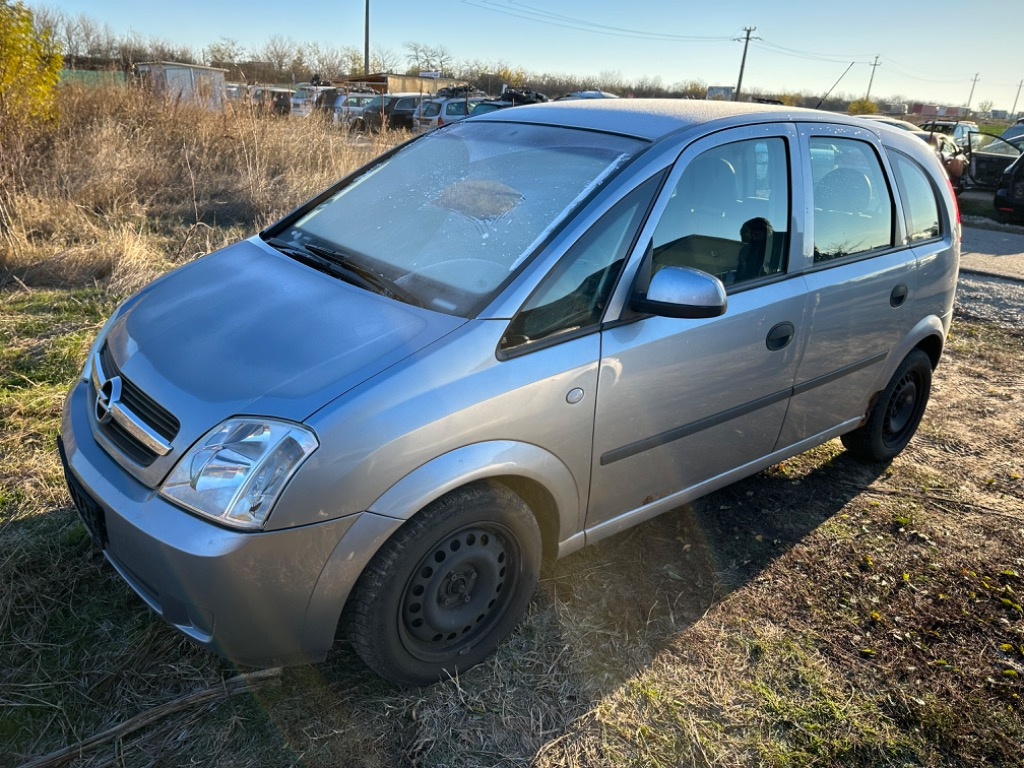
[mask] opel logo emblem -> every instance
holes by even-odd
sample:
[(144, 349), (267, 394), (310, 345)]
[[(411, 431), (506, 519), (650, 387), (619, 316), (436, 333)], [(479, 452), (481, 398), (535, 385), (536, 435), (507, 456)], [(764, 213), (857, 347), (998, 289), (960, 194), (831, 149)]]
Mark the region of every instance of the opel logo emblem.
[(97, 420), (100, 424), (104, 425), (110, 422), (112, 418), (112, 409), (120, 400), (122, 388), (122, 382), (120, 378), (116, 376), (105, 381), (102, 385), (97, 394), (95, 404), (95, 413)]

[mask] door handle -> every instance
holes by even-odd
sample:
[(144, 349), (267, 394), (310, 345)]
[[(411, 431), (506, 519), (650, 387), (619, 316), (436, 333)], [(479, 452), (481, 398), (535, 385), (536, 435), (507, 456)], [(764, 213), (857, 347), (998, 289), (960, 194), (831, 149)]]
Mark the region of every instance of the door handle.
[(895, 308), (901, 306), (905, 301), (908, 295), (909, 291), (908, 287), (904, 284), (897, 284), (892, 290), (890, 297), (890, 305)]
[(787, 321), (776, 324), (769, 332), (766, 338), (766, 345), (769, 350), (774, 351), (780, 350), (787, 346), (792, 340), (795, 334), (795, 326), (790, 322)]

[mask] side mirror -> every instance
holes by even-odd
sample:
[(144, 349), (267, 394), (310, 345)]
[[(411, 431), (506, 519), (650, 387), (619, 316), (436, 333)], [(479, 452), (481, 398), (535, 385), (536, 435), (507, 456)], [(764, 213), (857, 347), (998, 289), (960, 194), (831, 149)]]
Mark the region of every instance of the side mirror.
[(666, 266), (657, 271), (652, 278), (647, 292), (633, 295), (630, 308), (638, 312), (660, 316), (691, 319), (716, 317), (725, 313), (727, 306), (726, 289), (719, 279), (707, 273), (692, 268)]

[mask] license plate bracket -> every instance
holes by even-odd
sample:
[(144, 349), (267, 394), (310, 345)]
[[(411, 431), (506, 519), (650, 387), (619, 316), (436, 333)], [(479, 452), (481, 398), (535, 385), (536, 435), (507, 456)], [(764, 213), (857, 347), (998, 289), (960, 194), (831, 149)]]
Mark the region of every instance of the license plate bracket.
[(70, 470), (68, 464), (62, 440), (58, 439), (58, 447), (63, 471), (70, 495), (82, 521), (96, 546), (102, 549), (106, 548), (108, 538), (105, 520), (105, 512), (102, 506), (94, 500)]

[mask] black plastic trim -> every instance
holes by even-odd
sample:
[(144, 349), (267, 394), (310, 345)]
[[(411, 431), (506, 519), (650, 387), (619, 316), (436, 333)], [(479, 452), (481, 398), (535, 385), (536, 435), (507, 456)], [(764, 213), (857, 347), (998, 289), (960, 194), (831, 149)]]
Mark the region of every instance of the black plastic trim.
[(845, 367), (793, 386), (793, 396), (799, 395), (832, 382), (882, 361), (890, 354), (886, 351)]

